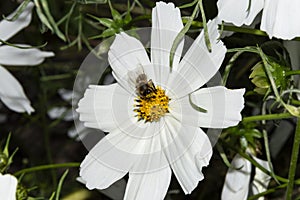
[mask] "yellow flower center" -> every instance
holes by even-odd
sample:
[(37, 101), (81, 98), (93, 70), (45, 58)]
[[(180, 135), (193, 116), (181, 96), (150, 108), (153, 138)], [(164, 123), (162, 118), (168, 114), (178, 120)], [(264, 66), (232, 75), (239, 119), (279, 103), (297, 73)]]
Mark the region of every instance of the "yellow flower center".
[(135, 100), (136, 104), (134, 105), (135, 109), (133, 110), (137, 113), (136, 117), (138, 118), (138, 121), (143, 120), (145, 120), (145, 122), (151, 122), (155, 121), (155, 122), (159, 121), (159, 119), (167, 113), (170, 111), (168, 110), (169, 104), (169, 97), (165, 95), (165, 90), (158, 86), (155, 86), (156, 90), (154, 93), (154, 91), (144, 97), (140, 96), (138, 96)]

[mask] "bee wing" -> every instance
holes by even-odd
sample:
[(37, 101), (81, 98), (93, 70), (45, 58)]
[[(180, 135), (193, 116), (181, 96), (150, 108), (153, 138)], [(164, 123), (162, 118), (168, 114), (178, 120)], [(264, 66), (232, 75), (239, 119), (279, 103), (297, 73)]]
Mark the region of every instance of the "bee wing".
[(136, 86), (137, 82), (137, 79), (140, 74), (145, 74), (142, 65), (139, 64), (134, 70), (130, 70), (127, 74), (129, 82), (135, 86)]

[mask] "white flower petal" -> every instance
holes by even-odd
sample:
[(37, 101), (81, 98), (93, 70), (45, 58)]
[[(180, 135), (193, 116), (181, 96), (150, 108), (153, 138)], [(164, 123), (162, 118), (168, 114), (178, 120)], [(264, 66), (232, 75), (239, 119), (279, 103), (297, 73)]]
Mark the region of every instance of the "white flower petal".
[(160, 137), (159, 132), (159, 126), (158, 122), (156, 128), (151, 124), (145, 125), (145, 128), (125, 123), (113, 130), (96, 144), (82, 163), (81, 166), (80, 176), (85, 180), (89, 189), (97, 188), (98, 189), (103, 189), (107, 187), (117, 180), (124, 176), (127, 172), (136, 173), (153, 172), (169, 165), (161, 149), (161, 146), (159, 141)]
[(208, 112), (200, 112), (193, 108), (189, 100), (189, 97), (185, 97), (174, 102), (174, 103), (170, 102), (170, 108), (169, 110), (172, 115), (176, 117), (182, 115), (182, 123), (187, 125), (198, 126), (208, 128), (225, 128), (237, 125), (241, 119), (241, 115), (240, 113), (244, 106), (244, 100), (243, 95), (246, 89), (239, 89), (231, 90), (226, 88), (222, 86), (203, 88), (191, 94), (191, 100), (195, 105), (200, 107), (206, 110)]
[[(254, 179), (251, 185), (252, 189), (253, 195), (260, 193), (261, 193), (267, 190), (269, 183), (271, 179), (271, 177), (267, 174), (262, 171), (258, 168), (255, 168), (255, 172)], [(270, 171), (270, 168), (268, 162), (260, 159), (256, 157), (253, 157), (256, 161), (266, 169), (269, 171)], [(257, 199), (259, 200), (263, 200), (264, 198), (265, 197), (261, 197)]]
[(58, 92), (60, 96), (63, 100), (68, 102), (72, 102), (73, 94), (75, 97), (73, 98), (78, 99), (77, 94), (78, 93), (71, 91), (73, 90), (69, 90), (64, 88), (60, 88), (58, 91)]
[(174, 122), (170, 121), (172, 118), (166, 120), (168, 124), (168, 129), (161, 133), (162, 140), (161, 140), (164, 146), (164, 152), (167, 157), (173, 171), (185, 194), (191, 193), (197, 185), (204, 177), (201, 171), (203, 166), (207, 166), (212, 155), (212, 148), (209, 140), (205, 133), (201, 129), (197, 127), (185, 126), (178, 131), (174, 130)]
[(225, 178), (225, 182), (222, 190), (221, 199), (224, 200), (246, 200), (248, 195), (249, 186), (251, 171), (251, 163), (242, 157), (238, 154), (233, 158), (231, 164), (233, 168), (229, 168)]
[(18, 181), (17, 181), (16, 177), (13, 176), (9, 174), (5, 174), (5, 175), (0, 174), (0, 195), (1, 199), (6, 200), (16, 200), (16, 193)]
[[(171, 48), (176, 37), (183, 27), (183, 25), (179, 8), (175, 7), (173, 3), (156, 2), (156, 7), (153, 8), (152, 13), (152, 22), (151, 45), (151, 62), (154, 66), (156, 77), (155, 81), (159, 82), (161, 85), (165, 85), (167, 81), (168, 77), (166, 74), (168, 75), (170, 70), (170, 58), (169, 60)], [(179, 44), (174, 56), (173, 63), (173, 68), (177, 69), (183, 48), (184, 40), (182, 40)]]
[[(123, 123), (128, 121), (134, 115), (130, 116), (128, 108), (128, 102), (130, 105), (130, 97), (128, 93), (117, 83), (110, 85), (90, 85), (86, 91), (84, 96), (79, 102), (77, 111), (80, 115), (80, 121), (83, 121), (87, 127), (101, 129), (102, 131), (109, 132)], [(132, 100), (132, 104), (131, 111), (134, 109)]]
[(74, 117), (73, 119), (73, 114), (72, 110), (71, 110), (66, 107), (54, 107), (49, 110), (48, 111), (47, 113), (50, 119), (58, 119), (62, 117), (64, 121), (73, 121)]
[(226, 48), (220, 40), (218, 40), (219, 34), (217, 27), (217, 21), (208, 21), (208, 31), (212, 49), (211, 53), (208, 52), (205, 42), (204, 35), (204, 31), (199, 35), (183, 58), (179, 64), (179, 69), (171, 74), (170, 78), (168, 82), (168, 88), (171, 88), (178, 98), (186, 95), (201, 87), (213, 77), (216, 73), (220, 67), (226, 53)]
[(8, 71), (4, 68), (5, 67), (0, 66), (0, 98), (5, 105), (10, 109), (16, 112), (26, 112), (29, 114), (35, 110), (31, 107), (30, 102), (26, 96), (23, 89), (21, 85), (15, 77)]
[[(251, 0), (251, 4), (249, 0), (218, 0), (217, 4), (218, 8), (218, 17), (223, 21), (227, 22), (232, 23), (237, 26), (242, 26), (243, 24), (250, 25), (253, 21), (256, 16), (262, 9), (264, 4), (264, 0)], [(250, 7), (249, 9), (249, 5), (250, 3)]]
[[(21, 30), (29, 25), (30, 22), (32, 17), (32, 9), (34, 6), (35, 5), (31, 2), (29, 2), (27, 6), (17, 19), (15, 21), (11, 21), (3, 20), (0, 22), (0, 39), (5, 41), (7, 40), (13, 36)], [(8, 19), (12, 18), (15, 14), (17, 10), (15, 11), (7, 17)]]
[[(85, 181), (87, 189), (104, 189), (108, 187), (113, 183), (122, 178), (127, 172), (128, 171), (123, 171), (113, 168), (100, 160), (99, 161), (97, 156), (99, 155), (99, 158), (103, 152), (102, 143), (105, 139), (104, 137), (96, 146), (95, 146), (85, 158), (83, 162), (81, 163), (80, 168), (80, 177)], [(123, 159), (123, 161), (125, 160), (127, 159)], [(117, 155), (112, 155), (115, 156)]]
[(139, 174), (131, 173), (129, 173), (129, 178), (126, 189), (125, 193), (124, 200), (163, 200), (167, 192), (169, 184), (170, 184), (171, 176), (171, 171), (169, 167), (166, 167), (162, 169), (155, 172), (150, 172), (152, 173), (147, 172)]
[(260, 29), (267, 32), (270, 38), (274, 37), (289, 40), (295, 37), (300, 36), (300, 29), (299, 22), (300, 14), (299, 10), (300, 6), (300, 1), (296, 0), (287, 0), (283, 1), (279, 0), (265, 0), (265, 4), (264, 6)]
[[(41, 64), (44, 60), (45, 58), (54, 56), (53, 52), (42, 51), (38, 49), (34, 48), (26, 49), (22, 49), (13, 47), (11, 46), (4, 45), (0, 46), (0, 64), (7, 65), (19, 65), (17, 66), (29, 65), (31, 66)], [(17, 44), (18, 46), (29, 47), (29, 45), (19, 44)]]
[[(140, 41), (135, 38), (130, 36), (125, 33), (121, 33), (116, 35), (115, 39), (108, 53), (108, 57), (109, 63), (113, 70), (113, 75), (122, 86), (125, 87), (128, 85), (128, 72), (133, 70), (140, 65), (144, 66), (145, 65), (149, 65), (150, 61), (143, 45)], [(133, 88), (126, 88), (130, 91)]]

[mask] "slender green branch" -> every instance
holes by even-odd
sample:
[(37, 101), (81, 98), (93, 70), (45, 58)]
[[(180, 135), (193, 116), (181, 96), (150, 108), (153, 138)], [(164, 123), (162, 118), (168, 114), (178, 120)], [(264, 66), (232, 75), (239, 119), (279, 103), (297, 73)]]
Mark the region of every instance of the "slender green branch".
[(245, 117), (243, 118), (242, 122), (261, 121), (262, 120), (271, 120), (282, 119), (291, 118), (294, 116), (289, 113), (280, 113), (278, 114), (272, 114), (260, 115)]
[(170, 53), (170, 70), (172, 70), (173, 65), (173, 61), (176, 50), (178, 46), (184, 37), (184, 36), (187, 32), (192, 24), (192, 23), (194, 19), (198, 13), (200, 8), (199, 4), (199, 0), (198, 2), (194, 9), (192, 14), (186, 22), (185, 26), (182, 29), (177, 35), (172, 45)]
[(298, 100), (296, 100), (292, 99), (291, 102), (291, 104), (295, 105), (300, 106), (300, 101)]
[(37, 171), (52, 169), (61, 168), (78, 167), (80, 166), (80, 163), (77, 163), (73, 162), (71, 163), (67, 163), (53, 164), (37, 166), (25, 169), (23, 169), (13, 174), (16, 176), (17, 176), (21, 175), (25, 173), (29, 173)]
[(205, 13), (203, 5), (202, 0), (200, 0), (198, 4), (201, 12), (201, 15), (203, 23), (204, 34), (205, 42), (207, 48), (210, 53), (212, 51), (211, 46), (210, 40), (209, 37), (207, 24), (206, 19)]
[(267, 174), (275, 179), (276, 179), (282, 182), (287, 183), (288, 181), (288, 179), (282, 177), (274, 174), (266, 169), (261, 165), (254, 159), (249, 155), (240, 149), (236, 147), (225, 142), (224, 140), (220, 139), (218, 140), (224, 145), (233, 150), (237, 153), (238, 153), (244, 158), (251, 162), (254, 166), (258, 168), (263, 172)]
[(287, 76), (296, 75), (300, 75), (300, 70), (290, 70), (292, 71), (288, 71), (284, 74)]
[(279, 189), (281, 189), (287, 187), (287, 183), (285, 183), (283, 184), (273, 188), (271, 188), (263, 192), (252, 196), (247, 199), (250, 200), (255, 200), (262, 196), (264, 196), (268, 194), (272, 193), (278, 190)]
[(300, 118), (298, 118), (297, 123), (295, 134), (294, 141), (291, 158), (289, 172), (288, 178), (289, 180), (287, 187), (286, 198), (286, 200), (291, 200), (292, 198), (292, 194), (294, 185), (294, 181), (296, 170), (298, 157), (300, 144)]
[(235, 61), (243, 52), (244, 51), (238, 51), (240, 52), (236, 52), (229, 61), (229, 62), (225, 69), (222, 81), (222, 85), (225, 86), (227, 82), (228, 77), (232, 67)]
[[(268, 163), (270, 169), (273, 176), (274, 177), (276, 177), (274, 171), (273, 166), (271, 161), (271, 157), (269, 145), (268, 134), (266, 128), (266, 120), (262, 120), (262, 124), (264, 127), (262, 131), (263, 135), (265, 150)], [(262, 114), (265, 115), (266, 113), (266, 108), (267, 102), (266, 100), (263, 104), (262, 109)], [(275, 180), (278, 184), (280, 182), (275, 178)]]
[[(229, 31), (239, 33), (243, 33), (255, 35), (260, 36), (268, 36), (267, 33), (258, 29), (256, 29), (245, 27), (240, 27), (228, 25), (223, 25), (223, 28), (222, 25), (219, 25), (219, 29), (222, 29), (222, 27), (224, 31)], [(193, 21), (191, 26), (203, 28), (203, 23), (198, 21)], [(296, 37), (295, 39), (292, 40), (300, 41), (300, 37)], [(183, 22), (184, 23), (185, 23), (184, 19)]]

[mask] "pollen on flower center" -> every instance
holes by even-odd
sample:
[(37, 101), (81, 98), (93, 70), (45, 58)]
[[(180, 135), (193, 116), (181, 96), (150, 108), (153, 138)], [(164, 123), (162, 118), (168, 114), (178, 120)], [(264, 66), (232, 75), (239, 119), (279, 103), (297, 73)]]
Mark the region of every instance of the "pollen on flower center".
[(136, 104), (134, 105), (135, 109), (133, 110), (137, 113), (136, 117), (140, 120), (145, 120), (145, 122), (155, 122), (159, 121), (159, 119), (167, 113), (169, 112), (168, 108), (169, 106), (169, 102), (170, 98), (165, 94), (165, 90), (158, 86), (156, 86), (156, 91), (151, 92), (151, 93), (144, 97), (142, 96), (138, 96), (135, 100)]

